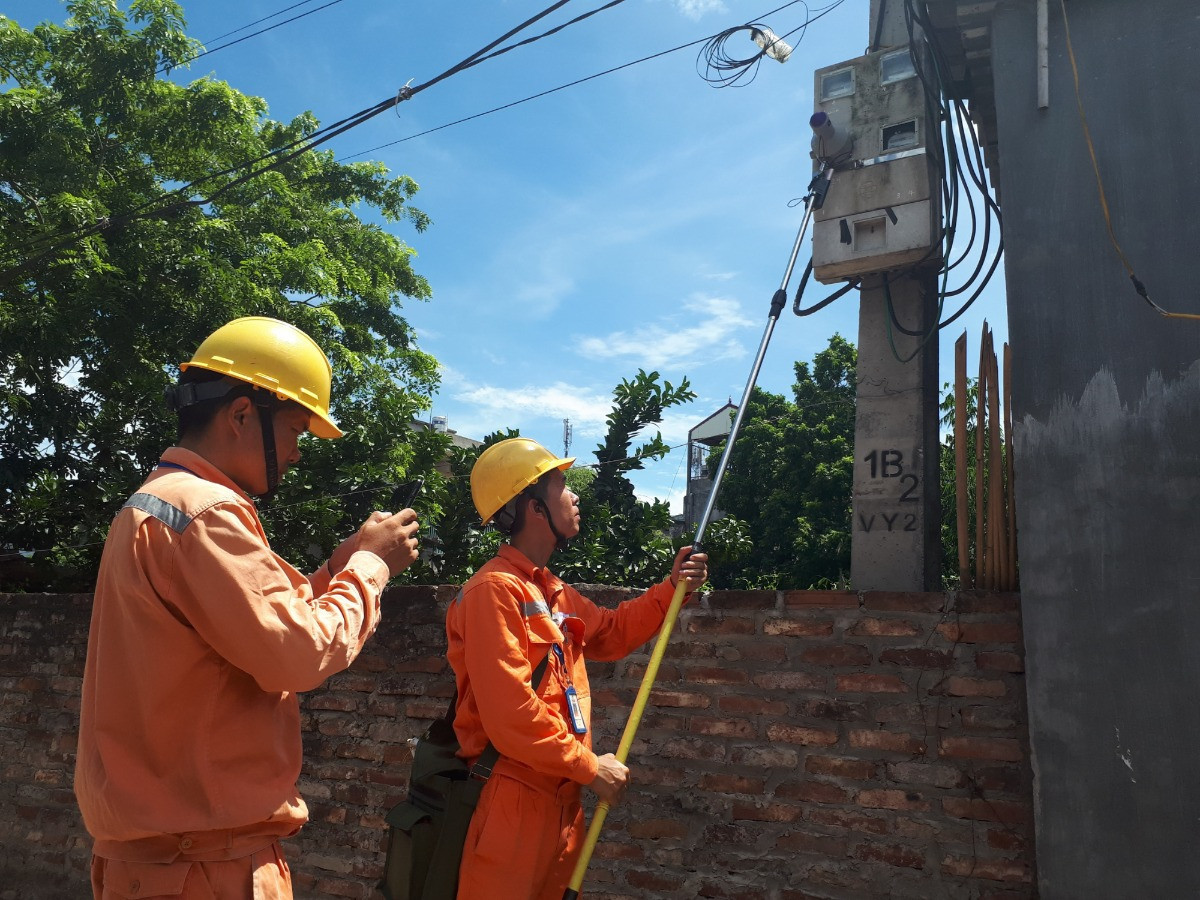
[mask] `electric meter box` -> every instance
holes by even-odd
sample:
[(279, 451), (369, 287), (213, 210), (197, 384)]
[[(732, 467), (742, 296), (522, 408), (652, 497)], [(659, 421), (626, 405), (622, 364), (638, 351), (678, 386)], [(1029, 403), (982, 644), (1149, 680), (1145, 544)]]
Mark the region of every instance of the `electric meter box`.
[(826, 284), (869, 274), (921, 264), (941, 264), (939, 173), (933, 168), (933, 154), (927, 153), (930, 129), (939, 125), (929, 120), (924, 91), (907, 46), (872, 53), (815, 71), (813, 158), (824, 159), (836, 168), (823, 206), (813, 214), (813, 277)]

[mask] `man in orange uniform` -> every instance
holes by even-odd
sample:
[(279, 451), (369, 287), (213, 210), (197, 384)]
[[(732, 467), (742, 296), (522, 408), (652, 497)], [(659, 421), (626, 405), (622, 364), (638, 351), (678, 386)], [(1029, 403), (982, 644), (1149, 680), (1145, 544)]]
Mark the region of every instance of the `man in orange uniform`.
[[(460, 870), (458, 900), (561, 900), (586, 835), (579, 788), (587, 786), (611, 805), (622, 799), (629, 771), (613, 754), (597, 755), (590, 746), (591, 699), (584, 657), (614, 661), (642, 645), (660, 629), (679, 577), (694, 591), (707, 579), (706, 555), (681, 549), (669, 578), (615, 610), (601, 609), (544, 568), (553, 552), (579, 533), (578, 497), (566, 487), (563, 473), (575, 460), (558, 458), (531, 439), (517, 438), (496, 443), (481, 454), (471, 473), (472, 498), (484, 524), (493, 519), (509, 540), (466, 584), (447, 612), (448, 656), (455, 673), (458, 696), (454, 724), (463, 758), (472, 764), (490, 741), (501, 755), (483, 791), (466, 838)], [(533, 669), (548, 655), (550, 660), (539, 685), (531, 684)]]
[(332, 370), (322, 351), (306, 334), (279, 320), (251, 316), (228, 323), (207, 338), (168, 395), (180, 417), (178, 445), (166, 450), (155, 470), (115, 517), (104, 548), (94, 600), (83, 688), (75, 790), (85, 824), (94, 839), (92, 886), (96, 900), (170, 897), (185, 900), (285, 900), (292, 897), (290, 876), (278, 840), (298, 832), (308, 813), (296, 787), (302, 754), (297, 696), (350, 665), (380, 621), (379, 597), (386, 582), (416, 559), (416, 513), (375, 513), (314, 575), (304, 575), (271, 551), (251, 497), (271, 493), (288, 466), (299, 460), (298, 437), (306, 431), (327, 439), (342, 435), (328, 413)]

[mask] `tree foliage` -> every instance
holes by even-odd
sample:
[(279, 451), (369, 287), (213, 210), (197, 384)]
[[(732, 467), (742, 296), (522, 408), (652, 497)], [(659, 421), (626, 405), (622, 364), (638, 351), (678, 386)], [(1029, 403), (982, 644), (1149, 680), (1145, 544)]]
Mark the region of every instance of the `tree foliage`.
[[(355, 209), (372, 209), (386, 222), (423, 231), (429, 220), (409, 203), (418, 186), (408, 176), (391, 177), (379, 163), (338, 164), (330, 152), (307, 152), (243, 184), (233, 183), (242, 165), (311, 135), (319, 125), (309, 113), (283, 123), (270, 120), (265, 102), (208, 77), (180, 86), (157, 73), (196, 54), (199, 46), (186, 35), (180, 7), (171, 0), (133, 0), (125, 14), (110, 0), (70, 0), (65, 25), (44, 23), (28, 31), (0, 15), (0, 390), (0, 550), (83, 547), (39, 556), (40, 570), (26, 577), (43, 586), (87, 586), (110, 518), (175, 436), (173, 419), (161, 403), (162, 389), (208, 333), (239, 315), (269, 315), (292, 322), (314, 337), (334, 362), (333, 413), (348, 435), (337, 442), (306, 441), (300, 470), (290, 475), (265, 521), (281, 554), (319, 559), (387, 495), (388, 486), (432, 467), (448, 444), (444, 435), (410, 433), (409, 422), (437, 383), (435, 360), (415, 348), (412, 330), (397, 310), (404, 299), (428, 299), (430, 287), (411, 267), (412, 249), (388, 230), (358, 218)], [(334, 492), (348, 496), (314, 502), (310, 499)]]
[(685, 377), (677, 387), (660, 378), (660, 373), (640, 370), (633, 379), (624, 379), (614, 388), (614, 407), (607, 417), (607, 433), (596, 451), (595, 479), (581, 491), (581, 533), (555, 561), (556, 572), (565, 580), (640, 587), (651, 585), (669, 573), (675, 550), (670, 536), (671, 516), (668, 503), (660, 500), (638, 501), (627, 473), (643, 468), (645, 459), (660, 459), (671, 450), (657, 430), (631, 453), (634, 440), (648, 428), (661, 422), (664, 412), (672, 406), (690, 401), (696, 397)]
[[(581, 463), (566, 472), (567, 486), (580, 495), (581, 531), (566, 550), (556, 554), (550, 567), (566, 581), (644, 587), (668, 575), (675, 549), (670, 536), (671, 517), (667, 502), (638, 500), (626, 473), (643, 467), (645, 460), (662, 458), (670, 449), (658, 431), (630, 452), (638, 433), (661, 422), (664, 410), (694, 398), (686, 377), (678, 387), (660, 379), (659, 373), (640, 370), (633, 379), (624, 379), (614, 390), (614, 401), (604, 442), (597, 447), (594, 467)], [(482, 529), (470, 496), (469, 477), (471, 468), (483, 449), (500, 440), (518, 436), (517, 430), (489, 435), (480, 448), (451, 450), (451, 474), (439, 484), (432, 521), (436, 521), (435, 534), (426, 536), (427, 551), (423, 562), (414, 568), (413, 578), (432, 583), (462, 583), (493, 555), (501, 537), (493, 528)]]
[[(835, 333), (826, 349), (816, 354), (812, 363), (796, 362), (792, 400), (757, 388), (753, 391), (715, 506), (744, 524), (744, 529), (729, 522), (713, 534), (714, 548), (727, 557), (722, 568), (713, 567), (717, 586), (802, 588), (843, 582), (849, 575), (856, 379), (856, 352), (854, 346)], [(710, 473), (714, 475), (724, 444), (710, 455)]]

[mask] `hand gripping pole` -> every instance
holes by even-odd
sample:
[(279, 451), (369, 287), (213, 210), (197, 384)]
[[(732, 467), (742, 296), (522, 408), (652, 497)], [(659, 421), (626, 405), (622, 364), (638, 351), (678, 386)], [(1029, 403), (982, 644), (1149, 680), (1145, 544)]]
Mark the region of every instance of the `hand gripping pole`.
[[(809, 187), (810, 194), (806, 197), (806, 211), (799, 229), (780, 288), (773, 295), (766, 327), (713, 482), (712, 488), (692, 541), (692, 552), (700, 552), (705, 530), (715, 507), (715, 501), (776, 323), (787, 300), (787, 290), (813, 210), (820, 208), (834, 171), (822, 165)], [(638, 728), (686, 593), (686, 580), (681, 578), (677, 584), (615, 755), (620, 762), (625, 763)], [(563, 900), (577, 900), (591, 858), (610, 807), (606, 801), (600, 801), (595, 809), (586, 838), (568, 886), (563, 895)]]

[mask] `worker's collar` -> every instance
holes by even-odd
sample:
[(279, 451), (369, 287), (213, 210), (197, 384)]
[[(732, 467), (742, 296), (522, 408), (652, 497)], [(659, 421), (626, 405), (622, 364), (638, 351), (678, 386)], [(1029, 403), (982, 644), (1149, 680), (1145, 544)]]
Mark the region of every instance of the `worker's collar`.
[(563, 582), (547, 568), (537, 566), (520, 550), (507, 543), (501, 543), (497, 556), (540, 588), (549, 602), (563, 588)]
[(158, 470), (163, 473), (174, 472), (183, 469), (203, 479), (229, 488), (253, 504), (253, 499), (247, 493), (204, 457), (191, 450), (176, 446), (165, 449), (159, 461), (169, 465)]

